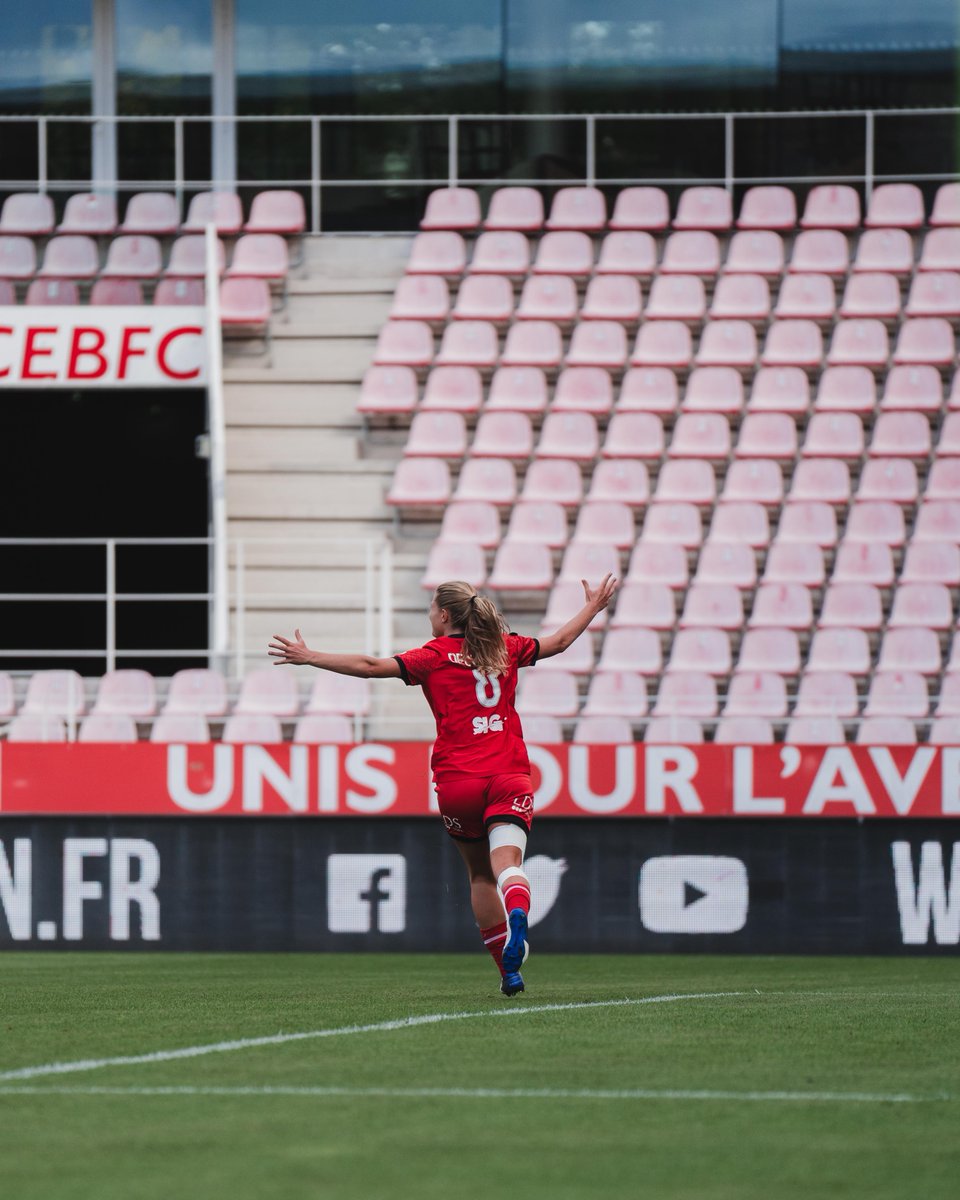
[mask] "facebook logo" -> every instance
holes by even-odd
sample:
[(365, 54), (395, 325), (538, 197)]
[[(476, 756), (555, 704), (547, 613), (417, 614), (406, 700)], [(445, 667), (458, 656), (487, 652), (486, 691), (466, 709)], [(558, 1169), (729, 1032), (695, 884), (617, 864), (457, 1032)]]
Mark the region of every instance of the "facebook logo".
[(334, 933), (399, 933), (405, 930), (406, 891), (406, 861), (403, 855), (333, 854), (327, 858), (327, 899), (328, 929)]

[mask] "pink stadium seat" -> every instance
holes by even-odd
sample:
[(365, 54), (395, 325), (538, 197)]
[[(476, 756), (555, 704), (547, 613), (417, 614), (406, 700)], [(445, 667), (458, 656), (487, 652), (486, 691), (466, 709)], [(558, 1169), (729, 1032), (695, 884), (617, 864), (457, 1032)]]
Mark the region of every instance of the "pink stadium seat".
[(960, 720), (955, 717), (936, 718), (931, 724), (928, 741), (932, 745), (950, 745), (955, 746), (960, 745)]
[(926, 682), (922, 674), (916, 671), (888, 671), (878, 670), (871, 682), (864, 715), (870, 717), (890, 717), (894, 716), (918, 718), (926, 717), (929, 707), (929, 697)]
[(845, 365), (841, 366), (829, 366), (821, 373), (814, 408), (816, 412), (845, 412), (872, 413), (876, 406), (876, 384), (873, 372), (867, 366)]
[(86, 708), (83, 681), (77, 672), (69, 670), (44, 670), (35, 672), (30, 678), (21, 712), (30, 715), (77, 717), (85, 714)]
[(657, 247), (654, 238), (647, 232), (612, 232), (607, 235), (601, 244), (599, 257), (595, 269), (596, 275), (627, 275), (644, 278), (653, 275), (657, 265)]
[(871, 631), (879, 629), (883, 622), (882, 602), (879, 589), (872, 585), (859, 583), (836, 583), (829, 586), (826, 590), (818, 624), (824, 628), (843, 628), (858, 627)]
[(946, 416), (941, 427), (940, 434), (936, 447), (936, 453), (940, 456), (960, 456), (960, 413), (950, 412)]
[(619, 589), (615, 611), (610, 620), (611, 628), (636, 627), (657, 630), (670, 630), (676, 625), (676, 609), (672, 590), (664, 584), (626, 583)]
[(688, 502), (699, 505), (712, 506), (716, 499), (716, 477), (713, 467), (709, 462), (698, 459), (678, 459), (669, 461), (662, 466), (658, 479), (654, 499), (658, 503)]
[(584, 277), (591, 273), (594, 263), (593, 243), (587, 234), (575, 231), (554, 231), (544, 235), (539, 244), (532, 268), (534, 274), (561, 275)]
[(525, 501), (516, 505), (512, 510), (507, 532), (507, 536), (511, 542), (529, 542), (554, 548), (566, 547), (569, 537), (566, 509), (555, 501)]
[(34, 279), (29, 283), (24, 302), (27, 306), (43, 306), (47, 305), (66, 306), (74, 306), (80, 303), (78, 283), (70, 280), (48, 279)]
[(81, 235), (66, 235), (51, 238), (46, 247), (42, 265), (37, 273), (41, 277), (70, 280), (91, 279), (96, 275), (99, 269), (99, 260), (96, 242), (92, 238)]
[(883, 272), (901, 276), (910, 274), (914, 266), (914, 251), (913, 242), (906, 230), (898, 228), (870, 229), (861, 235), (853, 265), (853, 272)]
[(194, 713), (171, 713), (158, 716), (151, 726), (150, 741), (154, 743), (166, 743), (199, 744), (209, 742), (211, 738), (208, 722), (203, 715)]
[(619, 371), (625, 366), (628, 352), (627, 337), (623, 326), (615, 321), (583, 321), (574, 328), (565, 362), (570, 366), (588, 367), (593, 366)]
[(806, 373), (801, 367), (761, 367), (754, 376), (747, 408), (748, 412), (781, 412), (795, 415), (807, 413), (810, 403), (809, 381)]
[(605, 227), (607, 218), (606, 201), (602, 192), (594, 187), (564, 187), (555, 192), (546, 226), (547, 230), (578, 230), (588, 232), (598, 232)]
[(229, 716), (224, 725), (222, 739), (223, 743), (238, 744), (279, 744), (284, 740), (279, 719), (267, 713), (244, 713)]
[(859, 710), (856, 683), (852, 675), (835, 670), (806, 674), (801, 678), (793, 715), (807, 717), (833, 716), (839, 718), (851, 718), (857, 716)]
[(599, 461), (594, 468), (587, 499), (591, 501), (618, 501), (634, 507), (646, 505), (650, 498), (650, 489), (648, 469), (645, 463), (629, 459), (612, 459)]
[(943, 584), (931, 583), (907, 583), (899, 585), (894, 594), (893, 603), (887, 627), (893, 629), (904, 627), (923, 627), (939, 630), (948, 630), (953, 624), (953, 609), (949, 588)]
[(16, 302), (16, 293), (13, 283), (8, 279), (0, 278), (0, 306), (13, 306)]
[(564, 369), (559, 375), (551, 409), (552, 413), (567, 411), (606, 415), (611, 411), (613, 404), (613, 389), (609, 372), (597, 366), (572, 366)]
[(561, 459), (537, 459), (530, 464), (524, 480), (522, 497), (524, 501), (549, 501), (558, 503), (568, 508), (578, 507), (583, 499), (583, 476), (579, 462)]
[(869, 450), (870, 458), (889, 458), (895, 456), (905, 458), (927, 458), (931, 450), (931, 438), (929, 421), (922, 412), (884, 412), (879, 415), (876, 421)]
[(952, 543), (918, 542), (907, 547), (901, 578), (901, 584), (926, 583), (944, 584), (952, 588), (960, 586), (960, 548)]
[(658, 675), (662, 669), (662, 653), (660, 637), (655, 629), (627, 628), (611, 629), (604, 638), (597, 671), (629, 671), (644, 675)]
[(522, 724), (525, 740), (531, 745), (557, 745), (563, 742), (562, 726), (558, 718), (545, 715), (524, 716)]
[[(206, 272), (206, 256), (205, 239), (203, 235), (191, 234), (176, 238), (172, 245), (168, 263), (163, 273), (168, 277), (204, 279)], [(225, 250), (222, 242), (218, 238), (217, 247), (218, 269), (222, 273), (225, 268)]]
[(558, 580), (599, 580), (609, 573), (619, 577), (621, 559), (615, 545), (609, 544), (571, 541), (564, 552)]
[(796, 456), (797, 444), (796, 427), (792, 418), (785, 413), (751, 413), (745, 417), (741, 426), (735, 453), (738, 458), (754, 458), (770, 460), (791, 460)]
[(35, 742), (42, 743), (63, 742), (67, 741), (67, 732), (63, 721), (59, 716), (21, 713), (12, 718), (7, 728), (7, 741), (12, 742)]
[(941, 678), (940, 697), (935, 712), (937, 718), (950, 717), (955, 718), (960, 716), (960, 673), (948, 669), (947, 673)]
[(632, 744), (634, 740), (630, 721), (626, 717), (614, 716), (585, 715), (579, 718), (574, 728), (572, 742), (576, 744), (601, 745), (619, 745)]
[(928, 501), (922, 504), (918, 510), (913, 535), (913, 542), (949, 542), (960, 543), (960, 502), (952, 501)]
[(381, 328), (373, 358), (374, 365), (402, 365), (422, 368), (429, 365), (434, 355), (434, 339), (429, 325), (423, 322), (409, 321), (388, 321)]
[(778, 233), (769, 231), (744, 232), (736, 233), (730, 241), (724, 266), (725, 274), (754, 274), (766, 277), (778, 277), (783, 270), (785, 258), (783, 240)]
[(162, 267), (160, 242), (152, 236), (120, 236), (112, 240), (108, 249), (107, 260), (102, 272), (102, 277), (111, 277), (137, 279), (155, 279), (159, 277)]
[(615, 412), (609, 423), (602, 450), (603, 458), (620, 458), (659, 459), (663, 454), (665, 443), (663, 426), (659, 417), (655, 413), (637, 412)]
[(870, 672), (872, 659), (868, 634), (863, 628), (841, 628), (818, 629), (813, 635), (806, 669), (808, 673), (840, 671), (855, 676), (864, 676)]
[(476, 230), (480, 224), (481, 216), (479, 197), (476, 191), (469, 188), (453, 187), (433, 190), (428, 197), (425, 212), (420, 224), (421, 230), (454, 230), (463, 232)]
[(929, 220), (930, 226), (960, 226), (960, 183), (946, 183), (940, 185), (935, 196), (932, 210)]
[(496, 329), (492, 323), (477, 321), (452, 322), (445, 328), (440, 345), (434, 361), (439, 365), (473, 366), (479, 368), (493, 368), (499, 353), (499, 342)]
[(903, 627), (888, 630), (883, 639), (877, 667), (880, 672), (901, 671), (914, 671), (926, 676), (939, 676), (942, 666), (939, 638), (934, 630), (924, 627)]
[(785, 739), (788, 744), (817, 746), (840, 745), (846, 744), (842, 724), (837, 717), (828, 716), (826, 717), (801, 717), (792, 719), (788, 724)]
[(171, 193), (157, 192), (143, 192), (132, 195), (127, 205), (123, 223), (118, 227), (121, 234), (160, 237), (171, 236), (177, 232), (179, 225), (179, 213), (176, 198)]
[(89, 303), (93, 306), (138, 306), (144, 303), (143, 289), (139, 281), (132, 279), (113, 279), (101, 278), (94, 282), (90, 292)]
[(572, 540), (583, 542), (595, 542), (613, 545), (620, 549), (627, 549), (633, 546), (636, 535), (633, 512), (627, 505), (617, 502), (608, 502), (586, 501), (579, 510)]
[(923, 195), (918, 185), (907, 183), (877, 185), (870, 198), (864, 224), (868, 228), (899, 227), (904, 229), (921, 227), (924, 223), (925, 217)]
[(545, 417), (535, 452), (537, 458), (555, 458), (579, 461), (592, 461), (598, 454), (600, 445), (596, 418), (590, 413), (567, 411), (551, 412)]
[(687, 671), (706, 673), (713, 676), (726, 676), (731, 672), (732, 660), (729, 634), (723, 629), (703, 627), (680, 629), (674, 636), (668, 670), (672, 673)]
[(616, 405), (617, 412), (640, 411), (669, 415), (676, 411), (679, 393), (677, 378), (674, 372), (665, 367), (630, 368), (624, 375)]
[[(403, 277), (397, 285), (389, 315), (391, 319), (398, 320), (408, 319), (433, 323), (445, 321), (449, 313), (450, 303), (449, 290), (446, 282), (441, 276), (409, 275)], [(228, 271), (228, 276), (235, 273), (236, 257), (233, 265)]]
[(295, 716), (300, 710), (300, 696), (297, 680), (292, 672), (274, 669), (273, 665), (252, 670), (243, 678), (239, 695), (234, 709), (235, 713), (266, 713), (278, 717)]
[(310, 695), (304, 710), (306, 714), (330, 714), (369, 715), (371, 708), (370, 681), (359, 677), (334, 675), (324, 672), (318, 672), (312, 683)]
[(631, 554), (626, 579), (631, 582), (662, 583), (676, 590), (685, 588), (689, 581), (689, 570), (686, 549), (680, 545), (656, 542), (642, 541), (636, 544)]
[(908, 410), (933, 413), (940, 411), (943, 401), (943, 389), (939, 371), (935, 366), (928, 364), (897, 365), (891, 368), (886, 377), (881, 404), (882, 410)]
[(294, 729), (292, 740), (295, 744), (320, 745), (328, 744), (335, 745), (351, 745), (355, 740), (351, 719), (344, 714), (308, 714), (299, 718)]
[(785, 683), (782, 676), (772, 671), (761, 670), (736, 673), (730, 680), (724, 712), (724, 716), (743, 717), (781, 718), (787, 716), (787, 699)]
[(742, 376), (734, 367), (696, 367), (689, 376), (682, 405), (683, 412), (710, 412), (728, 414), (739, 414), (743, 407), (744, 388)]
[(302, 234), (306, 228), (306, 213), (303, 198), (298, 192), (282, 189), (271, 189), (256, 194), (251, 203), (249, 218), (244, 226), (245, 233), (272, 233), (288, 237)]
[(566, 325), (574, 321), (577, 315), (578, 303), (576, 284), (571, 277), (559, 275), (530, 276), (524, 284), (516, 315), (518, 320), (544, 320)]
[(769, 317), (771, 304), (769, 284), (761, 275), (749, 274), (726, 274), (718, 280), (709, 312), (712, 319), (741, 319), (753, 321), (764, 321)]
[(661, 272), (665, 274), (696, 275), (707, 277), (715, 275), (720, 267), (720, 254), (719, 243), (716, 235), (708, 231), (687, 230), (670, 234), (667, 238), (660, 267)]
[(643, 186), (621, 188), (617, 195), (613, 211), (608, 223), (610, 230), (646, 230), (661, 231), (666, 229), (670, 221), (669, 202), (666, 192), (659, 187)]
[(514, 304), (514, 294), (511, 280), (505, 276), (481, 275), (466, 276), (460, 284), (455, 305), (451, 315), (456, 320), (472, 320), (489, 321), (499, 325), (508, 321), (513, 314)]
[(448, 231), (419, 233), (414, 239), (406, 268), (407, 273), (414, 275), (421, 274), (454, 277), (458, 276), (463, 272), (466, 262), (466, 253), (465, 244), (460, 234)]
[(772, 722), (762, 717), (741, 716), (739, 717), (725, 717), (718, 721), (714, 735), (714, 744), (734, 744), (749, 745), (772, 744), (775, 740)]
[(788, 502), (782, 509), (777, 534), (779, 540), (811, 543), (827, 548), (834, 546), (837, 540), (837, 523), (835, 510), (829, 503), (813, 501)]
[(733, 210), (731, 193), (721, 187), (711, 186), (694, 186), (686, 188), (681, 194), (673, 224), (676, 230), (705, 230), (726, 231), (733, 225)]
[(486, 218), (483, 224), (485, 229), (532, 232), (542, 228), (544, 221), (544, 213), (542, 197), (536, 189), (528, 187), (506, 187), (498, 189), (493, 193)]
[(756, 558), (751, 547), (745, 544), (712, 542), (703, 547), (699, 558), (694, 583), (699, 584), (730, 584), (742, 590), (755, 588), (757, 580)]
[(92, 710), (96, 714), (124, 714), (130, 716), (152, 716), (156, 711), (156, 690), (154, 677), (144, 670), (122, 669), (107, 672), (99, 682), (96, 700)]
[(900, 326), (892, 361), (897, 364), (914, 364), (927, 363), (939, 366), (948, 366), (954, 364), (956, 357), (956, 348), (952, 325), (944, 317), (907, 318)]
[(588, 284), (580, 315), (581, 320), (619, 321), (625, 324), (635, 324), (640, 318), (642, 307), (642, 296), (639, 282), (631, 276), (621, 275), (596, 275)]
[(694, 549), (702, 543), (702, 525), (700, 513), (696, 505), (689, 503), (661, 503), (650, 506), (646, 511), (641, 538), (646, 542), (676, 544), (688, 549)]
[(182, 232), (188, 234), (202, 234), (208, 224), (214, 224), (218, 236), (232, 236), (240, 233), (243, 226), (243, 215), (240, 199), (235, 193), (223, 191), (209, 191), (195, 194), (190, 202), (186, 218), (181, 227)]
[(521, 715), (525, 720), (528, 716), (543, 715), (559, 717), (574, 717), (579, 710), (578, 686), (575, 676), (569, 673), (559, 672), (540, 674), (534, 669), (523, 673), (518, 695), (517, 706)]
[[(584, 601), (583, 587), (581, 581), (564, 581), (555, 583), (550, 591), (542, 626), (557, 629), (582, 610)], [(608, 616), (607, 610), (601, 610), (588, 625), (589, 631), (601, 631), (606, 627)]]
[(58, 234), (72, 234), (93, 236), (108, 236), (117, 231), (117, 215), (116, 200), (111, 194), (81, 193), (70, 196), (67, 200), (62, 221), (57, 228)]
[(901, 302), (899, 281), (894, 275), (882, 273), (864, 273), (850, 276), (847, 281), (839, 311), (842, 318), (875, 318), (894, 321), (899, 315)]
[(857, 729), (856, 740), (857, 745), (912, 745), (917, 743), (916, 729), (912, 720), (902, 716), (868, 716), (861, 721)]
[(905, 523), (901, 506), (893, 501), (860, 501), (853, 503), (848, 515), (845, 537), (848, 542), (874, 543), (878, 542), (890, 546), (902, 546), (905, 540)]
[(812, 622), (812, 604), (809, 590), (801, 584), (761, 584), (756, 590), (753, 608), (749, 621), (750, 628), (769, 628), (799, 630), (808, 630)]
[(954, 457), (936, 458), (931, 466), (924, 497), (925, 501), (938, 500), (960, 500), (960, 460)]
[(584, 715), (608, 716), (615, 715), (631, 718), (644, 717), (647, 712), (648, 700), (646, 680), (642, 675), (625, 670), (598, 672), (591, 680), (586, 701), (582, 711)]
[(927, 233), (923, 242), (918, 268), (920, 272), (933, 271), (960, 271), (960, 229), (952, 227), (934, 229)]
[(778, 505), (782, 502), (784, 489), (782, 471), (779, 464), (769, 460), (736, 460), (728, 466), (722, 496), (725, 503), (744, 502), (760, 505)]
[(203, 668), (195, 668), (178, 671), (172, 676), (163, 712), (167, 714), (192, 714), (206, 716), (220, 716), (227, 712), (227, 691), (225, 679), (219, 671)]
[(827, 359), (829, 365), (863, 365), (876, 368), (885, 367), (889, 354), (889, 342), (886, 328), (880, 320), (868, 318), (839, 320), (835, 326)]
[(483, 501), (467, 501), (450, 503), (444, 512), (439, 535), (440, 539), (448, 541), (468, 542), (487, 549), (495, 548), (500, 543), (501, 531), (499, 511), (494, 504)]
[[(524, 276), (529, 268), (530, 255), (529, 244), (523, 234), (516, 232), (489, 232), (483, 234), (477, 239), (470, 264), (470, 272), (474, 274), (489, 274), (508, 277)], [(428, 235), (433, 237), (440, 236), (459, 237), (452, 233), (451, 235)]]
[(847, 459), (861, 458), (864, 450), (864, 436), (862, 422), (857, 414), (845, 412), (831, 413), (815, 413), (810, 420), (802, 450), (803, 457), (823, 457)]
[(221, 323), (225, 328), (229, 326), (266, 328), (269, 324), (272, 307), (269, 286), (264, 280), (248, 278), (224, 279), (220, 286), (220, 315)]
[(407, 444), (403, 446), (403, 455), (409, 458), (462, 458), (467, 451), (467, 424), (461, 413), (443, 413), (421, 412), (414, 414), (407, 440)]
[(797, 211), (795, 194), (789, 188), (782, 186), (761, 185), (748, 188), (743, 198), (737, 224), (738, 229), (774, 230), (779, 229), (790, 230), (796, 225)]
[(31, 239), (23, 236), (0, 236), (0, 278), (11, 280), (29, 279), (36, 271), (36, 255), (34, 243)]
[(704, 743), (703, 731), (700, 722), (693, 718), (672, 716), (652, 719), (647, 723), (644, 735), (644, 742), (648, 744), (663, 744), (673, 746), (694, 745)]
[(516, 411), (530, 413), (543, 413), (547, 406), (547, 383), (543, 369), (532, 367), (500, 367), (493, 373), (486, 406), (487, 411)]
[(511, 366), (531, 366), (549, 369), (559, 366), (562, 356), (562, 337), (557, 325), (544, 321), (526, 321), (516, 323), (509, 329), (501, 358), (501, 364)]
[(529, 416), (521, 412), (504, 412), (483, 412), (477, 423), (470, 449), (472, 458), (493, 458), (515, 460), (527, 460), (533, 449), (533, 429)]
[(850, 261), (848, 239), (836, 229), (811, 229), (799, 234), (796, 239), (788, 269), (792, 273), (811, 273), (838, 276), (846, 275)]
[(699, 413), (695, 414), (682, 414), (677, 420), (668, 450), (669, 455), (676, 458), (725, 459), (729, 456), (731, 445), (730, 427), (725, 417), (715, 413)]
[(771, 627), (750, 629), (743, 634), (737, 666), (742, 671), (772, 671), (785, 676), (794, 676), (800, 672), (800, 654), (798, 633), (794, 630)]
[(814, 186), (808, 194), (800, 223), (802, 228), (831, 229), (853, 229), (860, 225), (861, 217), (860, 197), (856, 190), (849, 185), (825, 184)]
[(742, 628), (744, 620), (743, 601), (740, 589), (731, 584), (704, 584), (692, 583), (687, 591), (680, 623), (680, 628), (705, 627), (733, 630)]
[(451, 542), (438, 538), (431, 546), (425, 570), (420, 582), (421, 588), (433, 590), (445, 580), (454, 579), (462, 580), (477, 588), (483, 587), (487, 577), (486, 557), (482, 548), (475, 543)]
[(832, 579), (833, 583), (865, 583), (881, 587), (890, 587), (894, 584), (895, 571), (891, 547), (883, 541), (856, 541), (854, 532), (838, 547)]
[(631, 360), (632, 366), (651, 367), (659, 366), (681, 368), (689, 367), (692, 360), (692, 340), (690, 330), (686, 324), (676, 321), (652, 321), (641, 324)]
[(831, 504), (848, 504), (851, 497), (850, 469), (845, 461), (830, 459), (807, 459), (798, 463), (791, 482), (790, 495), (791, 501), (819, 501)]
[(489, 588), (500, 591), (547, 591), (553, 584), (554, 576), (552, 554), (548, 546), (537, 546), (528, 542), (513, 543), (505, 538), (496, 552), (494, 563), (487, 582)]
[(662, 677), (653, 710), (654, 716), (714, 718), (719, 712), (716, 683), (712, 676), (704, 672), (684, 671), (666, 674)]
[(443, 506), (449, 501), (451, 493), (450, 471), (446, 462), (438, 458), (425, 459), (403, 459), (397, 465), (391, 485), (385, 502), (390, 506), (431, 507)]
[(154, 306), (163, 305), (175, 305), (202, 306), (205, 302), (205, 289), (203, 280), (196, 279), (169, 278), (160, 280), (157, 284), (153, 299)]
[(695, 275), (660, 275), (653, 281), (645, 313), (647, 320), (668, 320), (690, 322), (697, 322), (703, 319), (706, 313), (706, 295), (703, 281)]
[(138, 739), (136, 723), (130, 715), (122, 714), (94, 713), (83, 720), (80, 725), (77, 738), (78, 742), (89, 743), (135, 743)]
[(939, 316), (954, 319), (960, 316), (960, 273), (953, 271), (933, 271), (914, 275), (904, 313), (910, 317)]
[(756, 363), (758, 350), (756, 331), (750, 322), (733, 320), (707, 321), (702, 333), (696, 359), (697, 365), (727, 365), (744, 369), (753, 367)]
[(807, 543), (775, 542), (771, 545), (766, 561), (763, 578), (764, 584), (800, 584), (808, 588), (824, 586), (826, 574), (821, 547)]
[(778, 319), (798, 319), (814, 321), (827, 321), (833, 318), (836, 307), (835, 286), (829, 275), (815, 273), (787, 275), (781, 285), (775, 312)]
[(412, 368), (402, 366), (390, 367), (372, 366), (365, 373), (361, 387), (361, 395), (357, 405), (357, 411), (363, 413), (406, 414), (412, 412), (416, 406), (417, 396), (417, 382), (416, 375)]
[[(465, 414), (477, 413), (482, 405), (483, 393), (482, 377), (476, 367), (440, 365), (432, 369), (427, 378), (421, 407), (421, 411), (453, 411)], [(383, 370), (410, 370), (410, 368), (379, 368)]]
[(0, 211), (0, 234), (21, 235), (31, 237), (40, 237), (52, 234), (55, 222), (54, 205), (50, 196), (38, 193), (14, 193), (7, 196)]

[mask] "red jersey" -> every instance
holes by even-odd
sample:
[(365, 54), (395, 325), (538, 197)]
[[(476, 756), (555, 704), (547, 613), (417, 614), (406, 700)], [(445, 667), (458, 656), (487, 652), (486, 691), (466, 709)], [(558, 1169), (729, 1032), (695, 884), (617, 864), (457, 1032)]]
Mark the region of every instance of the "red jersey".
[(521, 723), (514, 705), (519, 668), (535, 665), (539, 652), (539, 640), (510, 633), (505, 638), (510, 667), (501, 675), (485, 675), (463, 662), (463, 635), (453, 635), (437, 638), (420, 647), (395, 656), (405, 683), (409, 686), (421, 686), (436, 720), (437, 734), (431, 764), (435, 776), (463, 774), (485, 776), (504, 774), (528, 774), (530, 769)]

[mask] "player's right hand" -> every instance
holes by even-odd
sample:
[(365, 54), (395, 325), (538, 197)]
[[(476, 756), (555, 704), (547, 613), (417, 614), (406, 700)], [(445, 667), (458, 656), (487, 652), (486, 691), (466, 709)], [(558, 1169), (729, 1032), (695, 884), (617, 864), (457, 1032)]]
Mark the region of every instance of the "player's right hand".
[(274, 665), (309, 665), (311, 656), (311, 651), (304, 641), (300, 630), (296, 628), (293, 641), (289, 640), (280, 635), (274, 635), (274, 640), (269, 644), (268, 653), (277, 660)]

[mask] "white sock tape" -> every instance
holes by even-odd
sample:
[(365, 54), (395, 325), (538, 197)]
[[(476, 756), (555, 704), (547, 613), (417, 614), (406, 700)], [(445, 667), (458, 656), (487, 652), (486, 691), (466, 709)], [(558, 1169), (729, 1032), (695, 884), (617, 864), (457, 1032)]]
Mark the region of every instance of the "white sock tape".
[(504, 882), (510, 878), (517, 877), (523, 881), (529, 889), (529, 880), (524, 871), (518, 867), (509, 867), (500, 873), (497, 879), (497, 885), (501, 892), (504, 890)]
[(519, 848), (521, 852), (521, 861), (527, 845), (527, 834), (525, 830), (512, 823), (504, 823), (491, 828), (488, 835), (489, 847), (491, 851), (502, 847), (510, 846)]

